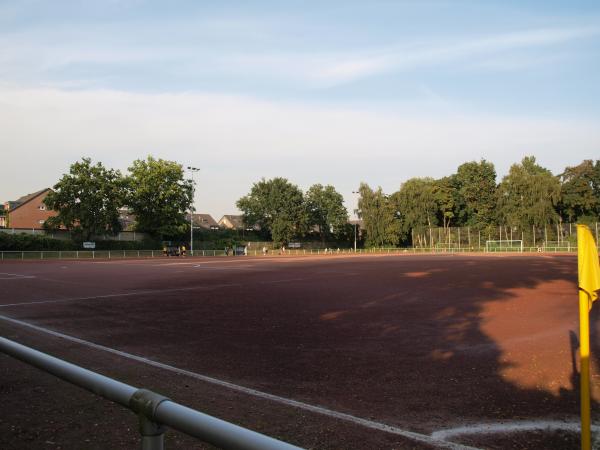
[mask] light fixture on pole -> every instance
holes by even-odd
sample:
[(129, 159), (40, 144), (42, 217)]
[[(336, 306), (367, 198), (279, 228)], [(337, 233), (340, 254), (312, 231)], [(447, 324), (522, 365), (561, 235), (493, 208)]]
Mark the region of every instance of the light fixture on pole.
[[(357, 212), (358, 214), (358, 203), (356, 209), (354, 209), (355, 220), (354, 229), (354, 251), (356, 254), (357, 248), (357, 233), (358, 217)], [(353, 194), (360, 194), (360, 192), (358, 191), (352, 191)]]
[(190, 255), (193, 256), (193, 220), (194, 204), (195, 186), (194, 173), (200, 171), (200, 169), (192, 166), (187, 166), (187, 170), (189, 170), (191, 175), (192, 187), (192, 196), (190, 206)]

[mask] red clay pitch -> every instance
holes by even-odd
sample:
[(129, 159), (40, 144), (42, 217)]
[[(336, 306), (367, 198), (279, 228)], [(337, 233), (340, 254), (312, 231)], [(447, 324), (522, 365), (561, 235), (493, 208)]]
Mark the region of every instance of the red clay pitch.
[[(113, 261), (49, 261), (0, 263), (0, 315), (230, 383), (427, 436), (442, 429), (519, 421), (577, 422), (579, 413), (577, 383), (577, 264), (574, 256), (410, 255), (406, 256), (171, 258)], [(137, 386), (150, 388), (199, 410), (304, 447), (328, 449), (437, 448), (444, 442), (418, 440), (240, 392), (82, 345), (16, 323), (0, 320), (1, 335)], [(0, 355), (0, 394), (7, 407), (0, 411), (0, 448), (125, 448), (137, 445), (135, 415), (8, 357)], [(482, 448), (579, 448), (576, 433), (556, 431), (456, 435), (450, 440)], [(167, 439), (168, 448), (211, 448), (174, 432)], [(592, 353), (600, 356), (598, 328), (592, 330)], [(595, 359), (592, 380), (596, 388), (600, 385)]]

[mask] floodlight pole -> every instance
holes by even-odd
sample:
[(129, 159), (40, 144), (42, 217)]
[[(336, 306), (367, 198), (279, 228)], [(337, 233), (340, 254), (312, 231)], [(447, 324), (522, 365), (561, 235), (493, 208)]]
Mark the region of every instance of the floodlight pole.
[[(356, 254), (357, 250), (357, 232), (358, 218), (357, 214), (358, 210), (358, 205), (357, 203), (357, 208), (354, 210), (356, 221), (354, 225), (354, 251)], [(359, 191), (352, 191), (353, 194), (359, 194)]]
[(187, 166), (187, 169), (190, 171), (192, 183), (192, 197), (190, 207), (190, 256), (193, 256), (193, 216), (194, 206), (195, 186), (194, 173), (200, 171), (200, 169), (192, 166)]

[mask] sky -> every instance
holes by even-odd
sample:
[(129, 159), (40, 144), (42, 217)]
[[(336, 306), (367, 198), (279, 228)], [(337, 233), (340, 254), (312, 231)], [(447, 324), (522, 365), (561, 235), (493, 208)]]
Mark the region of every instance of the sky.
[(600, 2), (594, 1), (341, 1), (232, 2), (113, 0), (109, 1), (0, 1), (0, 202), (54, 185), (72, 163), (86, 156), (125, 173), (132, 161), (151, 155), (198, 168), (195, 207), (216, 217), (237, 212), (235, 204), (260, 178), (285, 177), (305, 191), (314, 183), (331, 184), (343, 195), (350, 212), (357, 202), (353, 193), (363, 181), (392, 194), (408, 178), (428, 176), (437, 178), (454, 173), (461, 163), (484, 159), (495, 164), (499, 181), (523, 156), (532, 155), (555, 174), (586, 159), (600, 159)]

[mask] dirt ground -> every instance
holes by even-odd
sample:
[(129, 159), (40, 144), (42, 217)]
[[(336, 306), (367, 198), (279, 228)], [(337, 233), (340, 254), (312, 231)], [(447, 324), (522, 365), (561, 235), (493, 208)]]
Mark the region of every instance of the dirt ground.
[[(525, 421), (576, 423), (579, 417), (578, 382), (577, 260), (575, 256), (442, 255), (189, 258), (107, 261), (0, 262), (0, 335), (139, 387), (152, 389), (198, 410), (306, 448), (325, 449), (420, 449), (444, 447), (446, 441), (409, 438), (403, 430), (427, 437), (437, 431), (469, 426)], [(130, 412), (9, 357), (0, 354), (0, 393), (4, 406), (0, 411), (0, 447), (4, 449), (40, 448), (57, 449), (131, 448), (139, 445), (136, 416)], [(527, 432), (467, 433), (450, 439), (477, 448), (579, 448), (578, 436), (572, 432), (539, 430)], [(32, 328), (27, 323), (180, 369), (369, 421), (369, 425), (233, 390), (186, 374), (154, 366)], [(168, 449), (212, 448), (171, 430), (166, 437)], [(592, 353), (600, 356), (596, 311), (592, 311)], [(595, 391), (600, 384), (596, 358), (592, 362)], [(393, 427), (387, 432), (372, 424)], [(597, 399), (592, 408), (597, 419)]]

